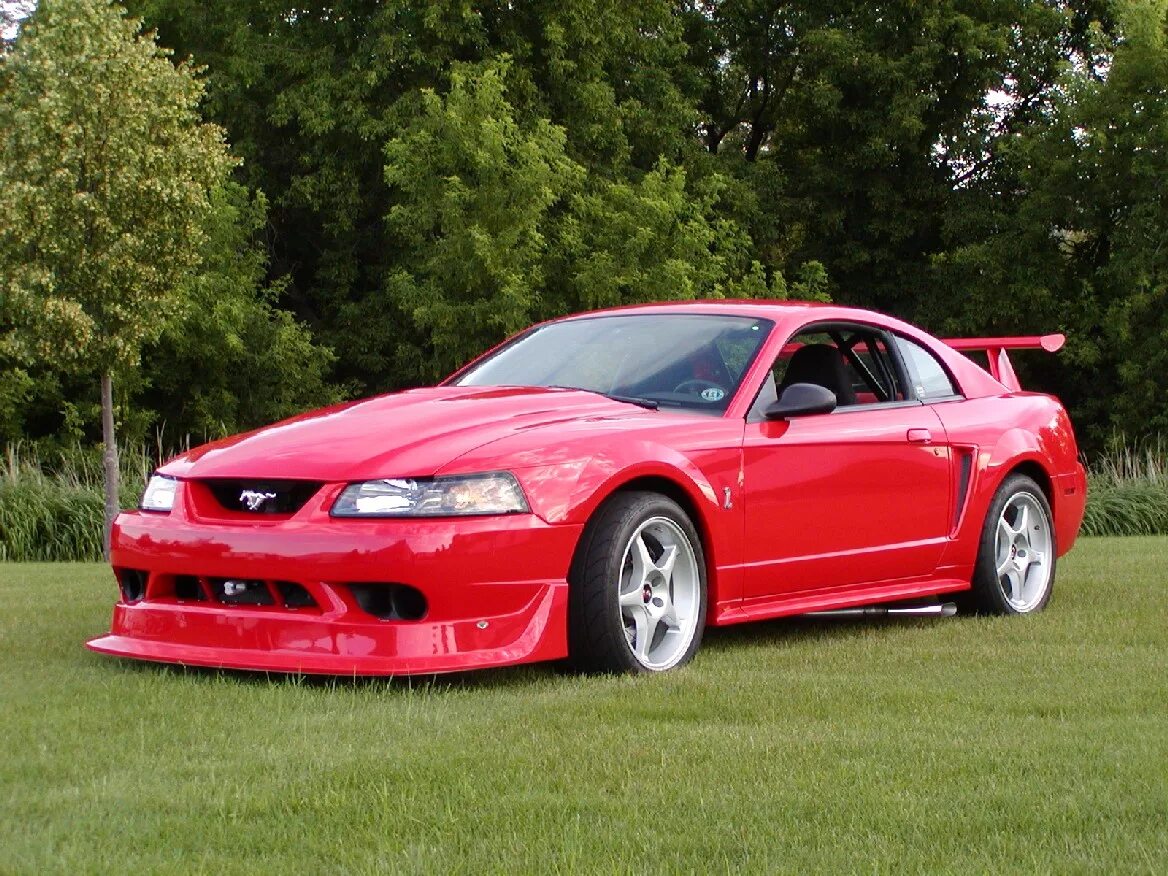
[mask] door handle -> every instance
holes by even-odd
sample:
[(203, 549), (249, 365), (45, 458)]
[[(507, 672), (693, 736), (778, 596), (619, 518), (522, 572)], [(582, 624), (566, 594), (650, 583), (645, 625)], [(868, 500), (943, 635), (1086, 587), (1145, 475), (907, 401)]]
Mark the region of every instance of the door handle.
[(932, 443), (932, 438), (931, 431), (926, 428), (912, 428), (907, 431), (907, 441), (911, 443), (928, 445)]

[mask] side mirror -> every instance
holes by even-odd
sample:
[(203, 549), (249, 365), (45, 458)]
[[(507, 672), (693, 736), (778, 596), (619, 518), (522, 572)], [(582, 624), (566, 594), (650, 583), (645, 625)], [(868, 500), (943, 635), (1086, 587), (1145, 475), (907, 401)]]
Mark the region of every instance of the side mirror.
[(799, 416), (832, 412), (837, 404), (836, 395), (830, 390), (817, 384), (803, 383), (794, 383), (784, 389), (780, 397), (765, 410), (765, 417), (769, 420), (786, 419)]

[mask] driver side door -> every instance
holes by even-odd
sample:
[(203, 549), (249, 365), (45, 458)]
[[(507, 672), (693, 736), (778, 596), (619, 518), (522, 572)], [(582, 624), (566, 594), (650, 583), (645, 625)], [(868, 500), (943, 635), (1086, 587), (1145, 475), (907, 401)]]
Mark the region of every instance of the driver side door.
[(838, 350), (854, 383), (852, 397), (830, 413), (771, 420), (765, 419), (766, 389), (748, 417), (744, 440), (745, 505), (744, 596), (749, 599), (844, 589), (878, 581), (928, 576), (935, 571), (947, 541), (951, 502), (951, 454), (943, 424), (930, 407), (913, 398), (890, 338), (874, 326), (830, 325), (803, 330), (785, 344), (766, 383), (777, 393), (792, 352), (805, 344), (832, 345)]

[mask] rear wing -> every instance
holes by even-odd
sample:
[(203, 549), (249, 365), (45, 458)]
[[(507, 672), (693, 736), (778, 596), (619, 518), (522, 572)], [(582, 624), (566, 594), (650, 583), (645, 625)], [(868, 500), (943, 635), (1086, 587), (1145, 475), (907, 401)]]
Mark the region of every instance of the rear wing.
[(991, 375), (1010, 390), (1017, 391), (1021, 388), (1006, 351), (1013, 349), (1041, 349), (1052, 353), (1061, 349), (1065, 342), (1065, 337), (1062, 333), (1049, 335), (987, 338), (965, 338), (943, 339), (944, 343), (957, 351), (984, 351), (988, 359), (988, 369)]

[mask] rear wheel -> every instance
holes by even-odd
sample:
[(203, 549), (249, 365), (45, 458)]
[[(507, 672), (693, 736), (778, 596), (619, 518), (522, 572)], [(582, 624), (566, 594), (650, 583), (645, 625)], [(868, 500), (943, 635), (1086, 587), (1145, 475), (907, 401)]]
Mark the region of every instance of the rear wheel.
[(687, 663), (699, 647), (706, 619), (706, 575), (701, 543), (689, 516), (672, 500), (655, 492), (619, 493), (602, 506), (587, 527), (570, 570), (569, 639), (571, 664), (580, 670), (603, 672), (658, 672)]
[(970, 599), (977, 612), (988, 614), (1025, 614), (1042, 610), (1049, 601), (1053, 588), (1056, 560), (1056, 544), (1050, 506), (1041, 488), (1029, 477), (1015, 473), (1005, 480), (991, 502), (983, 528)]

